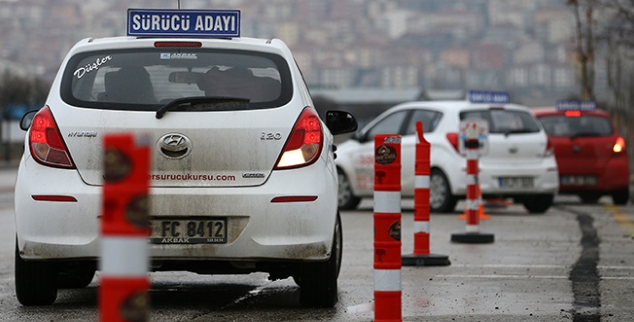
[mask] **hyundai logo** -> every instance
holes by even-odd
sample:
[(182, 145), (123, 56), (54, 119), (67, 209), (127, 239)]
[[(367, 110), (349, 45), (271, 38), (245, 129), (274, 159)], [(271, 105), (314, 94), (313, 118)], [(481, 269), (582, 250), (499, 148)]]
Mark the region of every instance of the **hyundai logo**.
[(169, 158), (176, 159), (182, 158), (189, 154), (192, 146), (191, 141), (188, 137), (182, 134), (178, 133), (170, 133), (163, 136), (158, 140), (157, 145), (159, 151), (165, 156)]

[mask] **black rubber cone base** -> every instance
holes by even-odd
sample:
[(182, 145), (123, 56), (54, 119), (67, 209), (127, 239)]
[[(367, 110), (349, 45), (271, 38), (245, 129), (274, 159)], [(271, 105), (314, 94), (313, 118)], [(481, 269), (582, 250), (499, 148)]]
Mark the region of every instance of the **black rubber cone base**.
[(490, 243), (494, 243), (494, 235), (486, 233), (462, 233), (458, 234), (451, 234), (451, 242), (462, 243), (479, 244)]
[(411, 255), (402, 255), (402, 265), (405, 266), (447, 266), (451, 264), (448, 258), (448, 256), (435, 254), (421, 255), (409, 254)]

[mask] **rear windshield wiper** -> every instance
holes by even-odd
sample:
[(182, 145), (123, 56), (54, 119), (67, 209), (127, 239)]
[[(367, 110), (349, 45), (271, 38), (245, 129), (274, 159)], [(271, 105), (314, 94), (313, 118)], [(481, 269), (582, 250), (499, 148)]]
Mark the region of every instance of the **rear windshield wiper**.
[(532, 133), (536, 132), (536, 131), (528, 129), (514, 129), (512, 130), (507, 130), (497, 133), (502, 133), (507, 137), (511, 134), (519, 134)]
[(231, 97), (188, 97), (184, 98), (179, 98), (172, 101), (159, 108), (156, 112), (156, 118), (161, 119), (168, 110), (189, 111), (216, 111), (220, 110), (224, 111), (237, 110), (245, 110), (249, 108), (250, 99)]

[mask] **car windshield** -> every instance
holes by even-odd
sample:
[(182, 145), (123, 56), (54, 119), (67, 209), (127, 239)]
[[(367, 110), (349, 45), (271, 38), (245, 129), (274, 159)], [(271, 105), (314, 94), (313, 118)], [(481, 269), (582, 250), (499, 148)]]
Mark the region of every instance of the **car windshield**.
[(416, 123), (420, 121), (423, 126), (423, 132), (428, 133), (433, 132), (437, 126), (442, 115), (442, 113), (436, 111), (423, 109), (413, 109), (407, 110), (398, 111), (386, 116), (375, 124), (370, 128), (365, 128), (356, 132), (352, 137), (354, 140), (368, 140), (374, 138), (375, 135), (380, 134), (391, 134), (412, 135), (416, 135)]
[(532, 115), (528, 112), (516, 110), (500, 109), (488, 109), (484, 110), (478, 110), (464, 111), (460, 113), (460, 120), (477, 119), (487, 120), (489, 133), (494, 134), (506, 134), (535, 133), (540, 131), (540, 128), (537, 122)]
[(189, 49), (185, 51), (178, 48), (147, 48), (149, 49), (103, 51), (78, 54), (71, 59), (65, 71), (61, 89), (62, 97), (68, 104), (89, 108), (124, 110), (155, 110), (177, 99), (195, 97), (226, 98), (248, 100), (247, 108), (256, 109), (277, 107), (287, 103), (292, 95), (292, 83), (288, 66), (283, 58), (277, 55), (257, 52), (232, 50)]
[(588, 136), (610, 136), (613, 132), (611, 120), (605, 117), (593, 115), (583, 115), (576, 117), (570, 117), (563, 115), (540, 116), (539, 119), (548, 135), (555, 136), (569, 137)]

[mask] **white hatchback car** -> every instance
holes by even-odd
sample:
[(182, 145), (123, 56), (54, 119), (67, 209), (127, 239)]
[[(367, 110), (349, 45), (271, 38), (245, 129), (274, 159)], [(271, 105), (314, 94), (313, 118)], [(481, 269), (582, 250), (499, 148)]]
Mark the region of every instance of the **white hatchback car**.
[[(20, 162), (15, 190), (16, 247), (15, 260), (16, 297), (24, 305), (52, 304), (59, 288), (84, 287), (93, 279), (100, 253), (100, 224), (103, 178), (103, 138), (106, 134), (123, 132), (151, 136), (154, 141), (149, 175), (151, 225), (177, 227), (211, 222), (224, 228), (210, 239), (206, 232), (153, 229), (149, 245), (152, 270), (183, 270), (206, 274), (247, 274), (253, 272), (268, 272), (271, 279), (292, 277), (300, 286), (300, 300), (305, 306), (332, 307), (337, 301), (337, 281), (342, 255), (342, 231), (337, 204), (337, 175), (334, 159), (333, 135), (356, 131), (356, 121), (348, 112), (328, 111), (324, 122), (319, 118), (299, 69), (289, 49), (281, 40), (232, 37), (208, 38), (199, 34), (195, 37), (135, 36), (84, 39), (74, 46), (63, 61), (43, 108), (23, 118), (23, 128), (27, 130), (24, 154)], [(171, 238), (179, 235), (199, 238)]]
[(514, 104), (499, 104), (473, 103), (469, 101), (422, 101), (398, 104), (381, 114), (343, 143), (338, 145), (336, 162), (339, 175), (339, 209), (355, 209), (362, 197), (373, 197), (374, 135), (379, 134), (402, 134), (401, 150), (402, 197), (412, 198), (414, 194), (414, 169), (416, 137), (416, 121), (422, 121), (424, 137), (430, 144), (430, 211), (435, 212), (452, 212), (460, 199), (465, 199), (467, 182), (465, 157), (459, 153), (459, 128), (461, 120), (482, 119), (488, 122), (488, 153), (479, 158), (479, 182), (483, 198), (512, 198), (517, 202), (521, 202), (530, 213), (543, 213), (550, 207), (558, 190), (558, 169), (553, 153), (553, 148), (539, 122), (533, 117), (529, 108)]

